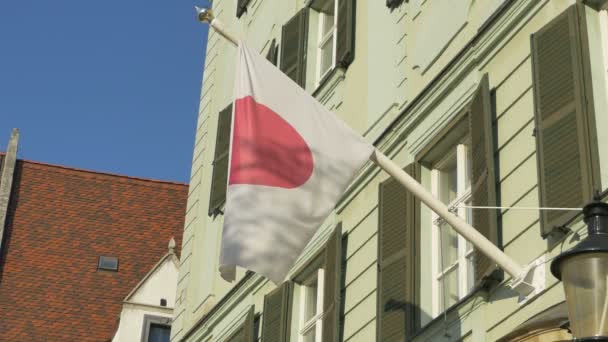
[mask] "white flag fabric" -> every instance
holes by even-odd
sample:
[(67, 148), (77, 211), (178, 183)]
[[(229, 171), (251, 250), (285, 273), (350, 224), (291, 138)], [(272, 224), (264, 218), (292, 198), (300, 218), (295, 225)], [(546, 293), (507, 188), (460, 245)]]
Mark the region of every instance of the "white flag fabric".
[(229, 174), (220, 257), (220, 270), (223, 278), (229, 281), (234, 280), (234, 270), (237, 265), (265, 276), (278, 285), (282, 282), (298, 257), (317, 229), (330, 213), (352, 179), (369, 158), (374, 148), (278, 69), (257, 53), (241, 42), (238, 48)]

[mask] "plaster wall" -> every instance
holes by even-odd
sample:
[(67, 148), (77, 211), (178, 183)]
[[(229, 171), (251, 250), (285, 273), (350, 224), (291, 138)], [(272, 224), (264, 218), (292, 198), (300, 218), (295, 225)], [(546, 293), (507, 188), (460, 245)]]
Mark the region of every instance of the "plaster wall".
[(162, 311), (158, 309), (148, 308), (141, 306), (129, 305), (125, 305), (120, 316), (121, 325), (113, 339), (112, 342), (137, 342), (142, 340), (143, 327), (145, 315), (152, 315), (154, 316), (172, 318), (172, 309)]
[[(115, 342), (132, 342), (141, 340), (145, 315), (172, 318), (175, 304), (175, 297), (178, 273), (177, 262), (177, 258), (171, 255), (162, 262), (134, 291), (124, 302), (120, 317), (118, 329), (112, 341)], [(166, 306), (160, 306), (161, 299), (166, 299)]]
[[(520, 0), (509, 6), (493, 24), (486, 29), (487, 21), (506, 1), (463, 1), (464, 10), (454, 23), (444, 26), (451, 31), (442, 33), (443, 25), (417, 25), (428, 18), (444, 18), (447, 12), (428, 1), (413, 1), (391, 12), (379, 1), (357, 1), (355, 60), (345, 72), (339, 70), (319, 89), (307, 88), (321, 102), (402, 166), (407, 165), (461, 110), (470, 99), (483, 74), (488, 73), (495, 100), (496, 155), (501, 206), (538, 206), (536, 151), (533, 135), (533, 111), (530, 36), (575, 1), (571, 0)], [(262, 312), (264, 295), (274, 289), (274, 285), (257, 276), (250, 278), (201, 324), (194, 326), (233, 285), (222, 281), (217, 272), (217, 259), (222, 217), (211, 218), (207, 216), (211, 162), (214, 146), (217, 114), (230, 100), (234, 49), (214, 33), (210, 32), (192, 174), (191, 189), (186, 225), (176, 313), (172, 341), (179, 341), (185, 332), (194, 329), (188, 341), (220, 341), (236, 327), (252, 304), (257, 312)], [(376, 304), (378, 197), (378, 184), (389, 176), (368, 165), (344, 196), (334, 212), (321, 227), (294, 267), (294, 272), (309, 261), (322, 247), (335, 223), (340, 222), (347, 241), (345, 277), (343, 292), (344, 312), (343, 341), (373, 341), (376, 335)], [(425, 319), (429, 324), (419, 332), (415, 340), (484, 341), (496, 340), (547, 307), (563, 300), (563, 289), (549, 273), (548, 263), (541, 266), (545, 268), (547, 290), (533, 301), (520, 306), (516, 294), (507, 288), (509, 277), (489, 292), (478, 292), (441, 319)], [(247, 13), (238, 21), (234, 15), (236, 1), (220, 0), (214, 2), (216, 13), (229, 30), (247, 38), (249, 44), (264, 54), (273, 38), (280, 38), (281, 25), (303, 5), (305, 1), (251, 0)], [(524, 266), (544, 254), (548, 260), (577, 241), (573, 238), (551, 243), (541, 238), (538, 211), (503, 210), (500, 214), (504, 251)], [(444, 37), (438, 44), (423, 44), (437, 34)], [(404, 109), (406, 114), (387, 131), (387, 127)], [(423, 226), (428, 224), (428, 209), (423, 208)], [(577, 232), (583, 227), (579, 221), (573, 228)], [(484, 32), (478, 39), (472, 40), (482, 28)], [(414, 46), (421, 50), (413, 53)]]

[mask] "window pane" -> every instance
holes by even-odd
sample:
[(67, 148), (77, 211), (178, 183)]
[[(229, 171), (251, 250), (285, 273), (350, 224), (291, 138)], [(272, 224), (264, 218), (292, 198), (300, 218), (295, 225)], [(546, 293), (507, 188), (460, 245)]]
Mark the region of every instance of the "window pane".
[(323, 14), (322, 37), (325, 37), (327, 33), (328, 33), (333, 29), (334, 23), (334, 16), (332, 15), (325, 14), (324, 16)]
[(99, 259), (98, 265), (98, 269), (108, 270), (117, 271), (118, 269), (118, 258), (116, 257), (100, 256)]
[(466, 145), (467, 154), (466, 152), (466, 157), (465, 166), (466, 164), (465, 171), (465, 189), (469, 189), (471, 185), (470, 179), (471, 177), (471, 156), (470, 152), (471, 150), (468, 145), (467, 147)]
[(455, 155), (448, 160), (445, 166), (441, 168), (440, 173), (439, 187), (440, 189), (440, 200), (447, 204), (448, 204), (455, 200), (457, 196), (457, 167)]
[(467, 293), (471, 291), (473, 287), (474, 281), (474, 254), (472, 254), (467, 257)]
[(304, 339), (303, 337), (304, 342), (313, 342), (316, 340), (315, 337), (315, 330), (313, 325), (313, 328), (304, 334)]
[(333, 56), (333, 34), (326, 43), (321, 48), (320, 74), (322, 76), (330, 69), (333, 63), (332, 64)]
[[(445, 310), (457, 302), (459, 298), (458, 293), (458, 267), (455, 268), (441, 278), (439, 284), (439, 292), (440, 312)], [(444, 293), (446, 294), (444, 299)]]
[(148, 342), (169, 342), (170, 338), (170, 326), (161, 325), (157, 324), (151, 324), (150, 327), (148, 339)]
[[(467, 223), (472, 224), (472, 208), (467, 208), (466, 211), (466, 219), (465, 219)], [(466, 241), (466, 253), (467, 253), (473, 250), (473, 246), (468, 240), (464, 240)], [(469, 201), (464, 204), (467, 206), (472, 206), (472, 203)], [(475, 209), (478, 210), (486, 210), (484, 209)]]
[(455, 263), (458, 257), (458, 236), (454, 229), (447, 223), (443, 222), (440, 226), (441, 252), (440, 250), (442, 264), (438, 265), (440, 270), (444, 270)]
[(313, 282), (309, 284), (305, 287), (306, 291), (305, 296), (305, 322), (307, 322), (316, 315), (317, 292), (317, 288), (318, 280), (315, 278)]

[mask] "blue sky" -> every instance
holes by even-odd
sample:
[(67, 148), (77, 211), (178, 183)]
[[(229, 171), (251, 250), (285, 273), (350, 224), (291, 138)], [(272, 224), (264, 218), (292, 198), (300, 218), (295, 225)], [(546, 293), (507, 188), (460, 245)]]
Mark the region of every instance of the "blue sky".
[(208, 4), (203, 0), (185, 1), (163, 0), (132, 1), (126, 0), (93, 1), (71, 0), (43, 1), (3, 0), (0, 4), (0, 150), (4, 151), (12, 128), (17, 126), (21, 133), (19, 158), (141, 177), (187, 182), (189, 177), (207, 33), (207, 26), (196, 22), (193, 6)]

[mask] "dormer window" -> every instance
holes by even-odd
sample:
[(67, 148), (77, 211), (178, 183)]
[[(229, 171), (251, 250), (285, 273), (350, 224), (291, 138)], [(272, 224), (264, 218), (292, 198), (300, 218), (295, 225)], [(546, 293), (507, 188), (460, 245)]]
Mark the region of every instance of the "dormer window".
[(104, 256), (100, 256), (98, 262), (98, 270), (114, 271), (117, 272), (118, 270), (118, 258), (116, 257)]

